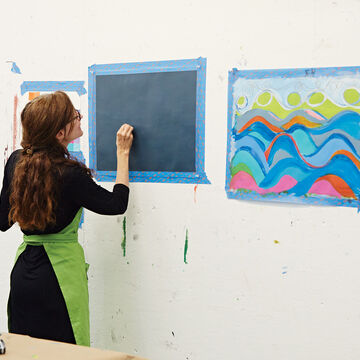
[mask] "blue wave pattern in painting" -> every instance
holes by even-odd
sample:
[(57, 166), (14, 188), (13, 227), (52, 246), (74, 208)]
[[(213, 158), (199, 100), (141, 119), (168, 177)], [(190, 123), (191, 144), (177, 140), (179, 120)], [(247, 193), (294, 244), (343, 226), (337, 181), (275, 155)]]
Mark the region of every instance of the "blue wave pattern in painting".
[[(231, 177), (235, 176), (243, 164), (247, 166), (247, 171), (252, 177), (259, 188), (269, 189), (277, 185), (281, 178), (286, 175), (290, 176), (296, 180), (296, 185), (286, 191), (296, 196), (309, 195), (308, 191), (316, 181), (325, 176), (330, 175), (340, 178), (342, 183), (346, 183), (355, 196), (348, 197), (343, 194), (343, 198), (349, 198), (358, 199), (360, 194), (360, 115), (356, 112), (347, 110), (339, 113), (330, 119), (320, 119), (303, 110), (299, 110), (282, 120), (269, 111), (258, 109), (248, 111), (242, 115), (237, 115), (235, 119), (235, 125), (232, 130), (233, 148), (230, 165)], [(300, 116), (316, 125), (315, 127), (308, 127), (302, 124), (295, 123), (287, 129), (284, 125), (290, 122), (295, 116)], [(263, 122), (256, 119), (263, 119)]]

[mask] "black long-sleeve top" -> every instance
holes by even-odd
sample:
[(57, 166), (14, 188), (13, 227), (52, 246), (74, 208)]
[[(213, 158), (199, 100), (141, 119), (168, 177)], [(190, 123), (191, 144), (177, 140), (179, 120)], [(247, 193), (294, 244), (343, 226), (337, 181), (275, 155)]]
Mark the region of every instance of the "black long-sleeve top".
[[(67, 167), (64, 171), (60, 181), (61, 186), (59, 196), (55, 213), (56, 217), (56, 224), (48, 227), (43, 231), (28, 231), (21, 229), (25, 235), (35, 235), (57, 233), (70, 224), (81, 206), (96, 213), (107, 215), (113, 215), (122, 214), (126, 211), (128, 202), (129, 189), (126, 185), (120, 184), (115, 184), (112, 192), (109, 191), (96, 184), (92, 178), (81, 168), (76, 167)], [(9, 224), (8, 217), (10, 208), (9, 203), (10, 187), (16, 163), (20, 157), (21, 149), (12, 153), (6, 164), (4, 173), (3, 184), (0, 197), (0, 231), (7, 231), (13, 224)]]

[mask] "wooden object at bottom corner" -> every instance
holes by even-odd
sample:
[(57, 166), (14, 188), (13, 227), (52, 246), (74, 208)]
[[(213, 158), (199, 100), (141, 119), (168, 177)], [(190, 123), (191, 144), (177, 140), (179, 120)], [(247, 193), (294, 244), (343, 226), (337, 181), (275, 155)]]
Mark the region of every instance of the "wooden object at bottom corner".
[(0, 338), (4, 340), (6, 348), (6, 352), (4, 355), (0, 355), (0, 360), (62, 360), (66, 359), (87, 360), (146, 360), (146, 359), (118, 352), (105, 350), (58, 342), (35, 338), (28, 336), (9, 333), (3, 333)]

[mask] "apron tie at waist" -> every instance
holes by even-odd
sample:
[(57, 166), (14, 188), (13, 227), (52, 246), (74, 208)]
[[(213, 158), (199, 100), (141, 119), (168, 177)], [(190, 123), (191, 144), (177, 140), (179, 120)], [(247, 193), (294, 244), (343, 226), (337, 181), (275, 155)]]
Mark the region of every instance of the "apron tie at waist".
[(71, 234), (62, 234), (58, 236), (55, 234), (32, 235), (24, 235), (23, 239), (26, 244), (33, 245), (41, 245), (45, 243), (74, 243), (78, 242), (78, 235), (77, 233), (73, 233)]

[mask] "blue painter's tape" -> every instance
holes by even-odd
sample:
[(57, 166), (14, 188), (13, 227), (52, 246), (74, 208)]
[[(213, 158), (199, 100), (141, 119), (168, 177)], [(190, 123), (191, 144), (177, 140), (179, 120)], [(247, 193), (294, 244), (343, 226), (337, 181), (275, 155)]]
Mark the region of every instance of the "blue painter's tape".
[[(182, 183), (211, 184), (204, 172), (194, 172), (188, 173), (184, 172), (180, 173), (172, 172), (165, 172), (129, 171), (129, 180), (133, 182), (145, 182), (168, 183)], [(102, 181), (113, 182), (116, 177), (116, 171), (95, 171), (95, 177), (98, 181)]]
[(197, 95), (196, 118), (196, 147), (195, 151), (196, 161), (196, 170), (197, 174), (201, 174), (206, 177), (204, 170), (205, 156), (204, 152), (205, 144), (205, 104), (206, 82), (206, 59), (200, 57), (198, 60), (200, 68), (197, 72)]
[(88, 106), (89, 136), (89, 168), (96, 170), (97, 166), (96, 167), (97, 162), (96, 147), (96, 124), (95, 122), (96, 118), (95, 107), (96, 99), (95, 95), (96, 85), (96, 77), (93, 70), (91, 70), (95, 65), (91, 66), (93, 67), (89, 67), (88, 78)]
[(204, 170), (205, 156), (204, 152), (205, 148), (205, 103), (206, 81), (206, 59), (201, 57), (197, 59), (192, 59), (135, 63), (128, 63), (97, 65), (93, 65), (88, 68), (89, 79), (88, 80), (89, 128), (89, 148), (90, 152), (89, 163), (89, 167), (95, 170), (95, 178), (99, 181), (104, 181), (113, 182), (116, 177), (116, 171), (97, 171), (96, 126), (96, 76), (101, 75), (128, 74), (163, 72), (186, 71), (197, 71), (196, 109), (195, 142), (195, 172), (188, 173), (176, 172), (146, 172), (130, 171), (129, 176), (130, 181), (135, 182), (179, 183), (211, 184), (208, 179)]
[(12, 72), (17, 74), (21, 74), (20, 68), (19, 68), (15, 62), (12, 62), (12, 66), (11, 70)]
[(235, 67), (232, 71), (234, 76), (234, 80), (239, 78), (252, 79), (275, 78), (283, 78), (308, 77), (322, 77), (333, 76), (336, 72), (336, 75), (341, 75), (360, 74), (360, 67), (350, 66), (348, 67), (335, 67), (313, 68), (282, 69), (276, 69), (254, 70), (237, 70)]
[(206, 67), (206, 59), (201, 58), (197, 59), (187, 59), (183, 60), (163, 61), (146, 62), (136, 63), (121, 63), (113, 64), (93, 65), (89, 67), (89, 74), (100, 75), (124, 74), (129, 73), (148, 73), (155, 72), (178, 71), (186, 71), (199, 70), (204, 63)]
[(26, 81), (21, 84), (21, 95), (22, 95), (29, 91), (47, 91), (51, 92), (56, 91), (72, 91), (77, 92), (80, 96), (86, 94), (87, 92), (84, 86), (85, 82), (83, 81)]
[(233, 199), (252, 200), (268, 202), (268, 201), (275, 202), (290, 203), (294, 203), (306, 205), (306, 204), (311, 205), (329, 206), (358, 207), (358, 201), (349, 199), (334, 199), (317, 197), (305, 196), (297, 196), (289, 194), (283, 195), (281, 193), (276, 195), (272, 194), (262, 195), (259, 194), (254, 191), (245, 193), (240, 190), (236, 192), (232, 191), (228, 188), (226, 188), (228, 198)]

